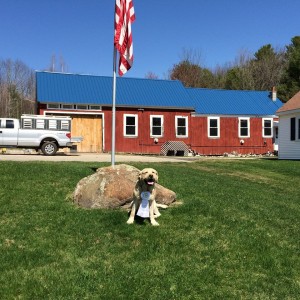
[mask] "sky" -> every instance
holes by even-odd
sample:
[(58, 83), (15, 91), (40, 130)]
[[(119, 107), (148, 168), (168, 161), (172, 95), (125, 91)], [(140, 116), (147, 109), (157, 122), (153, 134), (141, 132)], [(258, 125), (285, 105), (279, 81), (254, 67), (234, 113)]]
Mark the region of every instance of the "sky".
[[(263, 45), (270, 44), (275, 48), (282, 48), (291, 43), (291, 39), (295, 36), (300, 35), (300, 0), (140, 0), (133, 0), (136, 17), (132, 27), (134, 54), (134, 65), (123, 77), (144, 78), (148, 72), (156, 74), (161, 79), (166, 79), (171, 68), (183, 59), (186, 52), (195, 54), (201, 66), (212, 69), (232, 63), (241, 52), (246, 51), (253, 54)], [(113, 76), (113, 52), (114, 14), (115, 0), (0, 0), (0, 59), (20, 60), (34, 70), (48, 70), (51, 64), (52, 56), (56, 58), (55, 68), (61, 72), (61, 61), (65, 62), (64, 72), (80, 74), (87, 74), (109, 76)]]

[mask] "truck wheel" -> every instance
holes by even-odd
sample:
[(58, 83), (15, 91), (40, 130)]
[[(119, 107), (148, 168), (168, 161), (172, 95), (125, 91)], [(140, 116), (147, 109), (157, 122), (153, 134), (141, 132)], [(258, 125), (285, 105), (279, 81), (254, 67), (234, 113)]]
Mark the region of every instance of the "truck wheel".
[(44, 142), (41, 148), (42, 151), (44, 155), (51, 156), (55, 155), (58, 149), (56, 143), (48, 141)]

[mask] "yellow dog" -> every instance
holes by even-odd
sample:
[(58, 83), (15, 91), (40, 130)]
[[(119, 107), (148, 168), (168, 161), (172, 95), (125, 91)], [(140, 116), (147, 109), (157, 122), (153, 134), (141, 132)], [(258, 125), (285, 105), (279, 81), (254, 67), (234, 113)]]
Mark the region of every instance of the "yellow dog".
[(156, 190), (155, 185), (158, 181), (158, 173), (155, 169), (149, 168), (144, 168), (139, 174), (138, 180), (135, 186), (133, 193), (133, 201), (131, 209), (130, 216), (126, 224), (133, 224), (135, 215), (139, 208), (143, 200), (147, 199), (149, 203), (149, 211), (150, 223), (155, 226), (157, 226), (160, 224), (154, 219), (160, 215), (157, 207), (166, 208), (168, 207), (166, 205), (158, 204), (156, 202)]

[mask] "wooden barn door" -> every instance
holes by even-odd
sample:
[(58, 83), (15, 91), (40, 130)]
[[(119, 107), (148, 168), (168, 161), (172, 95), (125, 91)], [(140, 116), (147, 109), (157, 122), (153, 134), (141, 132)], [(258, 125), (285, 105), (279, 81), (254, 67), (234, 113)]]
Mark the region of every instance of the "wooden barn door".
[(76, 144), (78, 152), (103, 152), (102, 137), (102, 116), (95, 116), (79, 115), (77, 116), (72, 116), (72, 128), (71, 133), (73, 137), (77, 137), (82, 136), (84, 140), (80, 143)]

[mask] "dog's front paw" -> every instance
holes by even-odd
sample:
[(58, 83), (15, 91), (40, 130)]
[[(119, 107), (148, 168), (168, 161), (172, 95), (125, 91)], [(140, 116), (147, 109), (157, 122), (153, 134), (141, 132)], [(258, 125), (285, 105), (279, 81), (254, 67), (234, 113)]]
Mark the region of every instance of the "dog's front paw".
[(127, 222), (127, 224), (133, 224), (134, 222), (134, 218), (129, 218)]
[(151, 225), (154, 226), (159, 226), (159, 223), (157, 221), (153, 220), (152, 222), (151, 220)]

